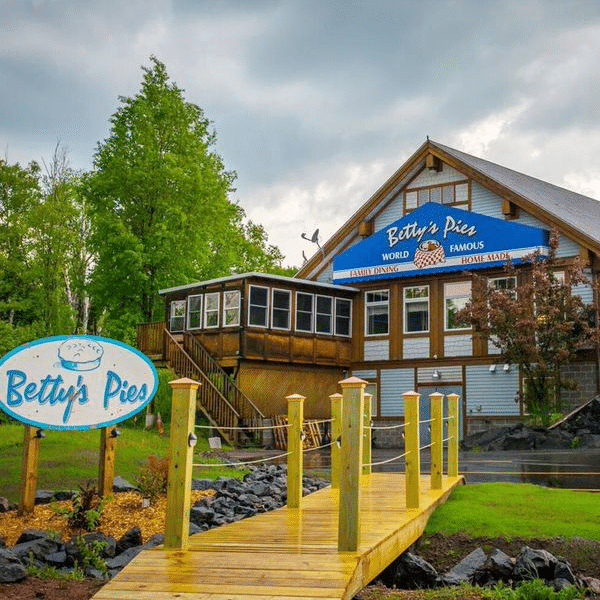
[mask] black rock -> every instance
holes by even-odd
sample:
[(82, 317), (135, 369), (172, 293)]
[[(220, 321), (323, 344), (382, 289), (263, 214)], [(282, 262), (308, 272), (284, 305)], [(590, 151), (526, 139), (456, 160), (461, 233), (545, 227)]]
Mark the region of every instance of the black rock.
[(535, 549), (525, 546), (516, 558), (514, 574), (519, 579), (528, 579), (539, 578), (549, 581), (554, 578), (554, 570), (558, 561), (552, 554), (542, 549)]
[(52, 553), (45, 556), (44, 561), (47, 564), (54, 567), (60, 568), (66, 565), (67, 559), (67, 555), (65, 549), (57, 552)]
[(0, 497), (0, 513), (4, 513), (9, 511), (11, 509), (11, 505), (9, 501), (6, 497)]
[(47, 531), (33, 528), (26, 528), (21, 534), (17, 540), (16, 539), (15, 545), (32, 541), (34, 540), (46, 538), (53, 539), (53, 534)]
[(129, 482), (120, 476), (115, 476), (113, 483), (113, 492), (128, 492), (135, 491), (138, 489)]
[(554, 579), (563, 579), (567, 581), (571, 584), (576, 584), (576, 577), (572, 570), (571, 565), (565, 560), (557, 557), (557, 561), (554, 567), (553, 575)]
[(44, 562), (46, 555), (56, 553), (62, 549), (62, 542), (45, 537), (18, 544), (12, 547), (11, 551), (21, 562), (26, 563), (28, 562), (30, 556), (39, 561)]
[(140, 528), (138, 526), (134, 526), (127, 531), (117, 542), (115, 550), (115, 555), (121, 554), (121, 553), (130, 548), (142, 545), (143, 541)]
[(441, 577), (445, 585), (455, 585), (462, 582), (472, 582), (476, 572), (484, 567), (487, 557), (483, 549), (477, 548), (465, 557), (449, 571)]
[(438, 578), (438, 574), (434, 567), (422, 558), (410, 552), (404, 552), (393, 564), (393, 585), (401, 589), (414, 589), (434, 587)]
[(23, 580), (27, 575), (27, 571), (16, 555), (9, 550), (0, 548), (0, 583), (14, 583)]
[(215, 517), (215, 512), (213, 509), (206, 506), (195, 506), (190, 509), (190, 521), (196, 525), (200, 525), (204, 523), (209, 523), (213, 521)]
[(143, 548), (146, 549), (154, 547), (159, 545), (163, 543), (164, 541), (164, 535), (159, 533), (152, 535), (143, 545)]
[(106, 560), (106, 566), (109, 571), (118, 570), (122, 569), (128, 563), (145, 548), (142, 546), (138, 546), (126, 550), (113, 558)]

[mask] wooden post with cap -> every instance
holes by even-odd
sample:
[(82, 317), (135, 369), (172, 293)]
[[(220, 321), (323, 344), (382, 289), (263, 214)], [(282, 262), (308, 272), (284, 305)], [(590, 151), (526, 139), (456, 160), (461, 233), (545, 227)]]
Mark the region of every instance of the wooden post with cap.
[(459, 395), (455, 393), (447, 394), (448, 402), (448, 475), (450, 477), (458, 477), (458, 458), (459, 436)]
[(420, 502), (420, 450), (419, 427), (419, 404), (420, 394), (411, 391), (402, 394), (404, 400), (405, 414), (405, 474), (406, 496), (406, 507), (409, 509), (418, 509)]
[(114, 483), (115, 463), (116, 444), (118, 433), (116, 426), (102, 427), (101, 429), (99, 463), (98, 488), (100, 497), (106, 497), (112, 493)]
[(188, 378), (183, 378), (169, 382), (173, 392), (171, 421), (170, 430), (170, 446), (167, 491), (167, 504), (164, 548), (169, 549), (185, 550), (188, 548), (193, 448), (196, 442), (195, 425), (196, 395), (199, 383)]
[(363, 430), (364, 392), (367, 382), (356, 377), (351, 377), (339, 382), (343, 390), (343, 404), (341, 462), (339, 501), (338, 530), (338, 551), (356, 551), (360, 541), (360, 488), (362, 469), (363, 447)]
[(443, 393), (435, 392), (429, 395), (431, 407), (431, 446), (430, 450), (431, 462), (431, 489), (440, 490), (442, 486), (443, 460)]
[(303, 404), (306, 397), (296, 394), (285, 397), (288, 403), (288, 435), (287, 448), (288, 452), (287, 465), (287, 508), (299, 508), (301, 503), (303, 484), (302, 486), (303, 472)]
[(331, 485), (333, 489), (339, 489), (340, 483), (341, 440), (342, 421), (343, 401), (343, 396), (337, 392), (329, 396), (331, 403), (331, 415), (332, 419), (331, 428)]

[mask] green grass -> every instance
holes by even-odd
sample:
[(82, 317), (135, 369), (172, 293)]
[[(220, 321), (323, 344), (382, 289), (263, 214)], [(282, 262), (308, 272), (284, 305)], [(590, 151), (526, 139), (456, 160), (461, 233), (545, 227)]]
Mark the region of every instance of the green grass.
[(503, 537), (508, 539), (518, 536), (550, 537), (554, 536), (577, 537), (600, 540), (600, 495), (596, 493), (546, 488), (529, 484), (501, 483), (486, 483), (461, 486), (455, 490), (449, 500), (434, 512), (427, 525), (426, 534), (440, 532), (449, 534), (460, 532), (475, 536)]
[[(40, 440), (40, 450), (38, 468), (37, 489), (47, 489), (56, 490), (75, 489), (91, 480), (96, 482), (98, 475), (100, 436), (100, 430), (72, 431), (45, 430), (47, 436)], [(160, 436), (155, 430), (149, 431), (123, 427), (117, 441), (114, 473), (123, 477), (134, 484), (149, 455), (160, 457), (167, 456), (169, 451), (169, 438), (167, 434)], [(10, 502), (18, 502), (21, 473), (21, 463), (23, 436), (23, 425), (6, 423), (0, 425), (0, 495), (7, 497)], [(200, 478), (215, 478), (219, 476), (242, 477), (247, 471), (221, 465), (215, 460), (194, 455), (194, 463), (216, 462), (215, 468), (194, 468), (193, 477)], [(209, 449), (208, 441), (200, 435), (195, 450), (196, 454)]]

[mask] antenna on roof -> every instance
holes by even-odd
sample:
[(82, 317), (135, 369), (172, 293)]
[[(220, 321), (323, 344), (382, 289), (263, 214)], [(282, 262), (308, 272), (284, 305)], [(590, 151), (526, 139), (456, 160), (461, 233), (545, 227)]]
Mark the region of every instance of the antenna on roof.
[(320, 251), (321, 251), (323, 258), (325, 258), (324, 252), (319, 242), (319, 228), (317, 228), (313, 233), (311, 237), (310, 238), (304, 233), (301, 234), (301, 238), (316, 244)]

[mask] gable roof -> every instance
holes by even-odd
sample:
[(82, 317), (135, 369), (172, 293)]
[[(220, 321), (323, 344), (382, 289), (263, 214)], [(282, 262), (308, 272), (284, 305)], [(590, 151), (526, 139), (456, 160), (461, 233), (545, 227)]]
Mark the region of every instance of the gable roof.
[(600, 202), (591, 198), (457, 150), (428, 139), (323, 246), (323, 252), (316, 253), (299, 271), (297, 277), (312, 278), (318, 276), (335, 255), (345, 248), (356, 236), (359, 222), (370, 219), (382, 210), (413, 177), (425, 167), (425, 159), (428, 154), (432, 154), (453, 168), (463, 173), (534, 216), (558, 228), (580, 244), (600, 254)]

